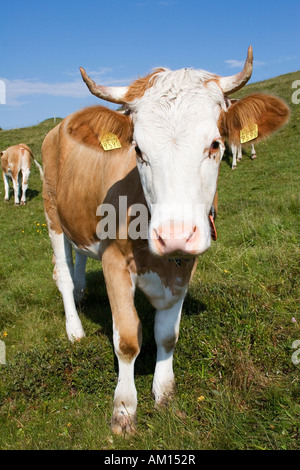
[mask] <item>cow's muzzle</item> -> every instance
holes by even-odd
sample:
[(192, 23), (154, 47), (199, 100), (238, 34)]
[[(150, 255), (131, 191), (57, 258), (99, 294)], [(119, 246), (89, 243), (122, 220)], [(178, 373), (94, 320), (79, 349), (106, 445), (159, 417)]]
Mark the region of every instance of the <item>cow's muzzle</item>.
[(158, 256), (166, 256), (170, 258), (185, 258), (194, 257), (205, 251), (210, 247), (210, 237), (207, 223), (207, 230), (205, 230), (205, 237), (196, 224), (185, 224), (183, 228), (181, 224), (175, 224), (171, 222), (171, 223), (160, 226), (151, 230), (151, 235), (150, 248), (153, 253)]

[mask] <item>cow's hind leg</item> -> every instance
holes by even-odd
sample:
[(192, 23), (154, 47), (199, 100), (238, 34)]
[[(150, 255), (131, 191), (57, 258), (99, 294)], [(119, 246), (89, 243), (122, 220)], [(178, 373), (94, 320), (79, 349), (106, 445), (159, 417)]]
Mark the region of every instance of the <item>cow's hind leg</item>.
[(256, 159), (257, 155), (256, 157), (256, 152), (255, 148), (253, 144), (251, 144), (251, 157), (252, 161), (254, 159)]
[(55, 261), (55, 278), (58, 288), (62, 295), (66, 319), (66, 329), (69, 340), (72, 341), (77, 340), (85, 336), (83, 328), (76, 309), (74, 297), (74, 269), (72, 255), (72, 246), (63, 233), (57, 233), (49, 227), (49, 233), (54, 253)]
[(237, 160), (239, 163), (242, 159), (242, 145), (239, 145), (238, 148), (238, 153)]
[(20, 179), (19, 174), (14, 174), (13, 173), (12, 178), (14, 193), (14, 197), (15, 205), (19, 205), (20, 203)]
[(135, 431), (137, 400), (137, 394), (134, 381), (134, 368), (135, 360), (140, 351), (142, 335), (140, 322), (134, 306), (134, 287), (130, 275), (126, 266), (124, 258), (118, 250), (112, 246), (105, 250), (102, 260), (102, 264), (113, 317), (113, 340), (115, 352), (118, 360), (119, 371), (117, 387), (115, 391), (113, 415), (111, 425), (113, 432), (117, 434), (133, 433)]
[(78, 252), (76, 252), (75, 264), (74, 279), (74, 294), (75, 302), (79, 305), (82, 300), (84, 295), (86, 284), (85, 273), (87, 258), (86, 256)]
[(30, 169), (26, 169), (22, 171), (22, 190), (21, 205), (25, 205), (26, 203), (26, 194), (28, 187), (28, 181), (30, 173)]
[(237, 162), (236, 158), (237, 154), (237, 150), (238, 150), (236, 145), (232, 144), (231, 147), (231, 151), (233, 156), (232, 165), (232, 169), (236, 169), (237, 167)]
[(3, 176), (5, 192), (5, 196), (4, 197), (5, 201), (9, 201), (9, 176), (3, 172)]
[(174, 390), (175, 384), (173, 369), (173, 355), (175, 346), (178, 339), (182, 306), (184, 298), (184, 294), (183, 297), (170, 308), (163, 310), (157, 310), (155, 318), (155, 338), (157, 346), (157, 358), (153, 382), (153, 391), (157, 405), (166, 404), (172, 396)]

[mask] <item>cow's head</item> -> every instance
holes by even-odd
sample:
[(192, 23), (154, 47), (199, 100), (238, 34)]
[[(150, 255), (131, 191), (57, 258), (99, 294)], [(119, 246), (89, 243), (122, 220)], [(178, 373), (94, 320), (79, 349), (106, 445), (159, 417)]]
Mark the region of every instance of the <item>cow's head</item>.
[[(208, 215), (216, 192), (219, 167), (225, 148), (224, 141), (232, 133), (238, 134), (242, 128), (253, 121), (258, 125), (259, 130), (263, 128), (264, 114), (268, 114), (269, 128), (273, 130), (279, 125), (273, 125), (274, 116), (278, 114), (278, 101), (286, 119), (289, 110), (279, 99), (271, 97), (277, 103), (270, 103), (261, 95), (260, 104), (256, 104), (252, 109), (239, 115), (243, 100), (231, 106), (227, 96), (244, 86), (252, 75), (253, 53), (250, 45), (243, 70), (238, 74), (227, 77), (221, 77), (202, 70), (184, 69), (173, 71), (166, 69), (159, 69), (147, 77), (138, 80), (128, 87), (106, 87), (95, 84), (82, 68), (81, 74), (91, 92), (97, 96), (108, 101), (124, 105), (130, 114), (134, 127), (133, 142), (136, 152), (137, 164), (145, 197), (151, 214), (151, 220), (149, 228), (149, 246), (154, 255), (171, 257), (196, 256), (210, 247), (211, 235)], [(265, 134), (261, 131), (260, 138)]]

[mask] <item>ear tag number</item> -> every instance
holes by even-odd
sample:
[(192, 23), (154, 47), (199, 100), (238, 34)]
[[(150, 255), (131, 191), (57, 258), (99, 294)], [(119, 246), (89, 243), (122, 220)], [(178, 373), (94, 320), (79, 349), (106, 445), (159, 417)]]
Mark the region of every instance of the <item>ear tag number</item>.
[(241, 144), (246, 143), (258, 137), (258, 125), (256, 124), (250, 124), (250, 125), (244, 128), (240, 131), (240, 142)]
[(110, 133), (106, 133), (100, 140), (100, 142), (102, 146), (105, 151), (108, 151), (116, 149), (123, 147), (122, 146), (117, 136), (117, 135)]

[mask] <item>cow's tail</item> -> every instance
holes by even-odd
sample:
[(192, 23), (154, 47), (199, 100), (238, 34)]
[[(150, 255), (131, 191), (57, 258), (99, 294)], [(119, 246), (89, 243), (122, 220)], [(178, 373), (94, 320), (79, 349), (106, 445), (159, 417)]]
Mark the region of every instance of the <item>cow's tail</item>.
[(33, 159), (35, 164), (39, 170), (41, 179), (43, 182), (44, 178), (44, 174), (42, 166), (38, 163), (36, 159), (32, 156)]

